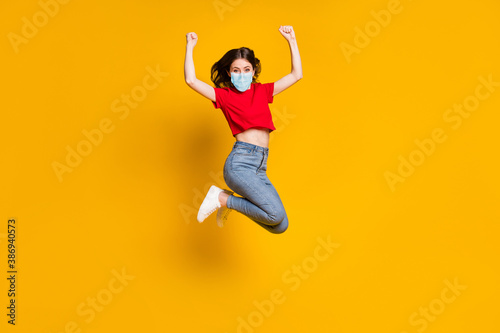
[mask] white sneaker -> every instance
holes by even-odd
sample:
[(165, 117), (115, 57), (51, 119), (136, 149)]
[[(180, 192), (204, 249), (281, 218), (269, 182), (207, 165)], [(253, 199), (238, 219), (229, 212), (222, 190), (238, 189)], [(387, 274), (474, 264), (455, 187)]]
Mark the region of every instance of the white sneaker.
[[(227, 220), (229, 213), (233, 210), (226, 207), (220, 207), (218, 210), (216, 218), (217, 222), (217, 225), (222, 228)], [(222, 190), (225, 192), (229, 194), (230, 195), (232, 195), (234, 192), (226, 190)]]
[(219, 208), (221, 207), (219, 200), (219, 195), (223, 190), (214, 185), (212, 185), (207, 194), (199, 209), (197, 219), (201, 224), (205, 219)]

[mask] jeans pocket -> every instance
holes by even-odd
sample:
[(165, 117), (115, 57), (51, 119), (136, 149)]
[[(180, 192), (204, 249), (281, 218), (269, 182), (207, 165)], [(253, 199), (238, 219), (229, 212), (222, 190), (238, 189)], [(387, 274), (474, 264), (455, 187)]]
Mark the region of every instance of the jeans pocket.
[(260, 161), (255, 154), (249, 153), (244, 152), (242, 153), (234, 153), (231, 162), (231, 169), (241, 171), (246, 170), (254, 172), (258, 169), (260, 162)]
[(237, 155), (252, 156), (253, 154), (253, 153), (252, 149), (243, 147), (235, 147), (234, 150), (234, 154)]

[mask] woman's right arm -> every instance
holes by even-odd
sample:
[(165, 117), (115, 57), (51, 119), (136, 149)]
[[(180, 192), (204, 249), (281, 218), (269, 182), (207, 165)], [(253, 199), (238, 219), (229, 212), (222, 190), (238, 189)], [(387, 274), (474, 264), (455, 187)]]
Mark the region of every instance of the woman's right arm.
[(196, 78), (193, 57), (193, 49), (197, 42), (198, 38), (195, 32), (191, 32), (186, 35), (187, 41), (186, 48), (185, 63), (184, 70), (185, 80), (188, 85), (197, 92), (214, 102), (215, 102), (216, 98), (215, 91), (213, 87), (202, 81)]

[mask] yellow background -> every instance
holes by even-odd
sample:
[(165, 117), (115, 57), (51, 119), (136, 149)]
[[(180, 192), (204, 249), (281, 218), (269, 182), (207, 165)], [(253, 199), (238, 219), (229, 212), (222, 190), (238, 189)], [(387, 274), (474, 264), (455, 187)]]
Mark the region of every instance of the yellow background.
[[(69, 1), (15, 52), (8, 33), (22, 34), (23, 16), (31, 22), (42, 6), (35, 0), (0, 4), (2, 99), (0, 126), (1, 153), (0, 218), (2, 332), (332, 332), (498, 332), (500, 223), (498, 159), (500, 86), (455, 130), (443, 117), (446, 110), (474, 95), (480, 76), (500, 82), (500, 5), (497, 0), (459, 1), (402, 0), (390, 23), (371, 34), (370, 43), (346, 59), (339, 45), (355, 45), (356, 27), (363, 30), (374, 18), (370, 11), (387, 10), (389, 1), (266, 1), (262, 0), (178, 1)], [(194, 216), (202, 198), (212, 183), (224, 186), (219, 177), (234, 140), (222, 113), (184, 83), (183, 70), (186, 32), (195, 31), (200, 38), (193, 54), (198, 78), (210, 83), (210, 66), (231, 48), (250, 46), (262, 63), (261, 83), (275, 81), (290, 72), (290, 55), (287, 43), (277, 30), (280, 25), (293, 25), (303, 63), (304, 79), (276, 97), (271, 107), (277, 130), (272, 136), (267, 172), (287, 208), (290, 226), (286, 234), (272, 235), (242, 215), (233, 212), (223, 230), (217, 227), (213, 215), (200, 225)], [(414, 141), (430, 138), (434, 128), (441, 128), (448, 136), (405, 181), (391, 189), (383, 175), (388, 171), (397, 173), (400, 155), (406, 158), (418, 148)], [(107, 117), (115, 127), (60, 183), (53, 169), (53, 162), (65, 163), (67, 145), (74, 149), (85, 137), (81, 131), (94, 129)], [(7, 219), (17, 218), (17, 326), (7, 325)], [(110, 104), (142, 83), (149, 65), (169, 74), (122, 120)], [(447, 280), (467, 287), (431, 321), (410, 324), (410, 317), (423, 307), (438, 306)], [(255, 327), (239, 328), (239, 319), (260, 318), (254, 303), (269, 300), (274, 289), (282, 292), (285, 299)], [(98, 295), (107, 302), (91, 321), (76, 310)], [(285, 276), (305, 262), (312, 271), (294, 291)], [(319, 238), (341, 245), (323, 262), (314, 258)], [(119, 293), (109, 294), (119, 286), (112, 272), (123, 272), (132, 277)]]

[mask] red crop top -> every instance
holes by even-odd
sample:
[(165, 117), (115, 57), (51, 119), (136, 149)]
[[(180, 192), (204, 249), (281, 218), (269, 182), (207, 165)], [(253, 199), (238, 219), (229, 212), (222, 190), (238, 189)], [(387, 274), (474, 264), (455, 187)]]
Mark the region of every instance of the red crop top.
[(252, 83), (250, 88), (244, 92), (240, 92), (235, 87), (214, 88), (216, 97), (216, 101), (212, 103), (216, 109), (220, 108), (223, 112), (230, 127), (233, 136), (250, 128), (267, 128), (271, 131), (275, 130), (271, 114), (268, 103), (273, 103), (274, 82), (262, 84), (260, 83)]

